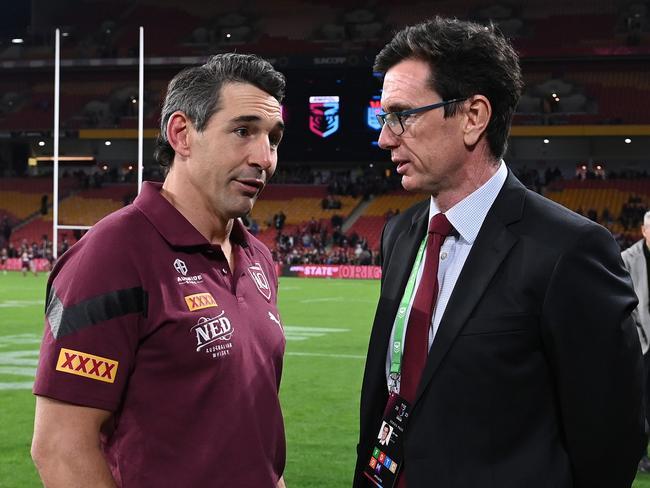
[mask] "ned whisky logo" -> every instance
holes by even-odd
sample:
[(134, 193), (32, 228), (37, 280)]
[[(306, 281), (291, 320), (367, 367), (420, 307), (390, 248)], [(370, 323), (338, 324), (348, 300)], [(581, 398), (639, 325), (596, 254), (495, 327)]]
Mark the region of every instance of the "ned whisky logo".
[(109, 359), (65, 348), (61, 348), (57, 363), (56, 370), (62, 372), (76, 375), (108, 383), (114, 383), (119, 362)]
[[(231, 340), (234, 330), (230, 320), (225, 315), (225, 311), (223, 311), (218, 316), (211, 318), (201, 317), (196, 324), (190, 330), (195, 334), (196, 340), (196, 352), (203, 350), (209, 353), (213, 353), (213, 357), (217, 357), (216, 352), (225, 351), (232, 348)], [(216, 343), (227, 343), (227, 346), (223, 345), (216, 347), (207, 347)]]

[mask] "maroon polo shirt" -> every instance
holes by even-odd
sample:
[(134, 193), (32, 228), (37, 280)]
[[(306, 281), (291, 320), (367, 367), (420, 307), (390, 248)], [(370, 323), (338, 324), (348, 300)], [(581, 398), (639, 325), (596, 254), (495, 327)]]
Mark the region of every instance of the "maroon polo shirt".
[(114, 412), (111, 423), (102, 434), (102, 446), (116, 482), (123, 487), (205, 487), (209, 486), (274, 487), (285, 466), (285, 442), (283, 422), (278, 396), (285, 340), (277, 308), (277, 278), (269, 251), (236, 220), (231, 235), (236, 266), (233, 274), (219, 246), (212, 245), (160, 194), (160, 184), (146, 183), (135, 202), (101, 220), (79, 242), (64, 254), (51, 274), (48, 286), (46, 323), (34, 393), (66, 402)]

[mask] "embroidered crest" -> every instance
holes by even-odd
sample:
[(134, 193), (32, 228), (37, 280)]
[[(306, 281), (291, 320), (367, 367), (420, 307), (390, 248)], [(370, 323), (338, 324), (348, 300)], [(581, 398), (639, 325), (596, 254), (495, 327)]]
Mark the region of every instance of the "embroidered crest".
[(269, 283), (261, 266), (259, 263), (255, 263), (253, 266), (249, 266), (248, 271), (259, 292), (264, 296), (267, 301), (270, 301), (271, 295), (271, 291)]

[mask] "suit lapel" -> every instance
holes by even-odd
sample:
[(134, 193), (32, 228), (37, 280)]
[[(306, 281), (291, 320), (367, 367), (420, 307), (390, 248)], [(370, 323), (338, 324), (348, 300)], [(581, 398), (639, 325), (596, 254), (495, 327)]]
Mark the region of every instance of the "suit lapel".
[(518, 238), (515, 234), (508, 230), (507, 226), (521, 218), (526, 189), (510, 172), (500, 193), (489, 211), (456, 283), (430, 350), (426, 365), (416, 395), (415, 403), (417, 403), (453, 342), (483, 295), (492, 278)]
[(384, 290), (382, 290), (382, 297), (397, 298), (397, 302), (401, 299), (407, 281), (411, 271), (415, 256), (428, 226), (428, 220), (429, 206), (427, 200), (427, 205), (423, 205), (414, 215), (409, 228), (401, 232), (397, 237), (390, 251), (391, 253), (386, 271), (386, 275), (384, 278)]

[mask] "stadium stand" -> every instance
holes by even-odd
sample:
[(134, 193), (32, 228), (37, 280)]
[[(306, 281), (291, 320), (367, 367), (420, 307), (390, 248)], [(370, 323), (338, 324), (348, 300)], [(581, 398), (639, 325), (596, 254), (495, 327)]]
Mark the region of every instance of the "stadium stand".
[[(305, 77), (306, 68), (328, 72), (337, 67), (349, 77), (335, 82), (353, 83), (355, 94), (366, 80), (356, 79), (355, 68), (367, 71), (375, 52), (394, 28), (438, 14), (495, 21), (512, 38), (522, 57), (527, 89), (514, 122), (523, 125), (588, 124), (646, 124), (648, 119), (642, 100), (650, 99), (650, 71), (646, 70), (650, 43), (647, 2), (633, 2), (617, 6), (606, 0), (573, 0), (567, 3), (533, 0), (525, 3), (441, 0), (435, 3), (409, 0), (404, 3), (381, 2), (372, 9), (339, 1), (282, 0), (271, 3), (254, 0), (243, 6), (188, 0), (180, 4), (171, 0), (114, 1), (82, 1), (68, 12), (52, 11), (50, 22), (68, 34), (63, 38), (64, 82), (61, 86), (61, 127), (72, 140), (83, 129), (134, 129), (137, 125), (137, 97), (134, 65), (120, 66), (118, 58), (134, 59), (137, 54), (137, 27), (145, 26), (146, 55), (161, 65), (148, 65), (145, 80), (145, 129), (157, 128), (160, 101), (169, 79), (190, 57), (231, 50), (255, 52), (271, 58), (277, 66), (290, 72), (290, 78), (321, 89), (319, 77)], [(312, 184), (301, 189), (296, 185), (270, 185), (261, 197), (252, 214), (262, 238), (271, 248), (278, 243), (273, 217), (282, 211), (286, 216), (283, 233), (300, 234), (313, 218), (330, 234), (335, 230), (330, 218), (336, 213), (346, 220), (365, 198), (371, 201), (347, 223), (347, 234), (362, 236), (370, 249), (377, 250), (382, 227), (389, 215), (425, 197), (396, 192), (359, 190), (358, 196), (340, 195), (341, 210), (322, 209), (322, 200), (329, 194), (322, 178), (312, 175)], [(5, 69), (0, 84), (0, 130), (8, 134), (36, 132), (46, 134), (51, 130), (53, 85), (41, 69), (23, 69)], [(644, 204), (648, 203), (646, 190), (626, 190), (607, 181), (603, 187), (591, 187), (592, 180), (575, 189), (566, 181), (547, 188), (548, 196), (575, 210), (594, 211), (599, 217), (606, 208), (613, 219), (612, 232), (630, 233), (619, 220), (630, 200), (640, 195)], [(60, 223), (90, 225), (110, 211), (120, 208), (128, 198), (109, 189), (88, 193), (79, 185), (61, 192)], [(51, 198), (51, 187), (31, 190), (0, 181), (0, 212), (23, 224), (16, 230), (31, 238), (48, 229), (52, 216), (35, 217), (43, 194)], [(22, 46), (5, 46), (0, 54), (0, 60), (52, 62), (52, 36), (33, 32)], [(287, 97), (287, 137), (282, 149), (310, 144), (300, 138), (291, 140), (301, 113), (296, 109), (295, 82)], [(276, 174), (275, 182), (292, 183), (303, 168), (295, 166)], [(106, 67), (88, 70), (89, 62), (107, 61)], [(555, 89), (560, 99), (551, 106), (544, 106)], [(324, 60), (322, 68), (314, 68), (319, 56)], [(145, 174), (154, 173), (150, 159)], [(345, 140), (337, 150), (347, 153)], [(313, 172), (308, 161), (303, 164), (307, 172)], [(630, 44), (631, 32), (639, 38)], [(316, 146), (310, 153), (317, 157), (319, 150)], [(322, 166), (327, 173), (329, 163), (326, 159)], [(541, 189), (539, 181), (528, 186)], [(371, 161), (378, 153), (368, 152)]]
[[(328, 196), (327, 185), (269, 185), (257, 202), (250, 217), (261, 226), (261, 231), (258, 237), (272, 249), (278, 235), (278, 230), (288, 233), (298, 232), (300, 228), (304, 226), (313, 219), (329, 229), (331, 217), (336, 214), (340, 215), (345, 219), (358, 204), (361, 198), (345, 196), (336, 197), (340, 202), (340, 208), (334, 209), (323, 209), (323, 200)], [(274, 216), (282, 212), (287, 216), (280, 229), (274, 225)]]
[[(650, 98), (650, 73), (642, 61), (607, 61), (538, 63), (525, 67), (526, 94), (522, 98), (515, 120), (518, 124), (617, 123), (637, 124), (646, 122), (647, 116), (644, 106), (637, 101)], [(61, 128), (74, 129), (102, 127), (127, 129), (137, 127), (137, 90), (133, 80), (135, 74), (123, 71), (91, 74), (76, 71), (69, 74), (61, 93)], [(0, 100), (0, 130), (43, 130), (52, 127), (52, 110), (53, 88), (51, 84), (41, 82), (34, 85), (28, 90), (16, 95), (14, 105), (3, 110)], [(151, 72), (145, 86), (144, 128), (156, 128), (159, 115), (159, 107), (168, 79), (168, 72)], [(560, 101), (553, 106), (545, 106), (544, 102), (556, 91), (559, 95)]]
[(350, 227), (350, 232), (355, 232), (359, 235), (365, 237), (368, 242), (369, 247), (374, 250), (378, 250), (380, 245), (381, 232), (386, 221), (393, 215), (398, 212), (402, 212), (414, 204), (427, 198), (427, 195), (421, 194), (409, 194), (404, 191), (398, 191), (376, 197), (370, 203), (361, 217)]
[[(137, 188), (132, 184), (119, 184), (87, 190), (79, 190), (78, 183), (74, 178), (68, 178), (62, 186), (59, 204), (59, 224), (66, 225), (91, 226), (110, 213), (120, 208), (133, 199)], [(1, 201), (0, 214), (6, 213), (13, 214), (12, 208), (23, 209), (22, 213), (17, 214), (13, 222), (14, 230), (12, 234), (12, 241), (18, 243), (24, 240), (30, 242), (39, 242), (44, 234), (52, 238), (52, 227), (53, 211), (51, 205), (51, 183), (43, 180), (35, 180), (34, 186), (43, 186), (43, 183), (49, 183), (49, 192), (8, 192), (0, 190)], [(67, 230), (59, 230), (59, 241), (62, 242), (64, 234), (72, 245), (82, 233), (77, 231)], [(48, 195), (48, 204), (47, 214), (41, 215), (41, 200), (44, 195)], [(12, 194), (15, 207), (5, 204), (5, 200), (11, 204), (12, 200), (4, 197), (8, 194)], [(22, 187), (29, 186), (30, 180), (22, 180)]]

